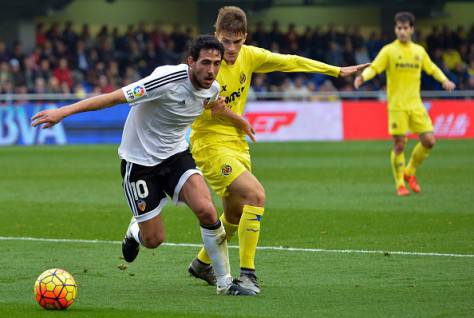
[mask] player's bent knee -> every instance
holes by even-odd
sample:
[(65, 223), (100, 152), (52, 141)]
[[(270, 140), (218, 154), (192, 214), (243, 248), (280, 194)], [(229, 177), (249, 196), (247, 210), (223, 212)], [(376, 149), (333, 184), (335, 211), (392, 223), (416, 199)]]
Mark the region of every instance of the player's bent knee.
[(397, 154), (403, 153), (405, 149), (405, 144), (402, 142), (398, 143), (397, 142), (394, 146), (394, 152)]
[(256, 189), (252, 191), (246, 192), (244, 195), (244, 203), (248, 205), (263, 207), (265, 203), (265, 190), (261, 187)]
[(431, 149), (433, 148), (436, 142), (434, 137), (432, 138), (427, 139), (423, 141), (422, 140), (422, 145), (426, 148)]

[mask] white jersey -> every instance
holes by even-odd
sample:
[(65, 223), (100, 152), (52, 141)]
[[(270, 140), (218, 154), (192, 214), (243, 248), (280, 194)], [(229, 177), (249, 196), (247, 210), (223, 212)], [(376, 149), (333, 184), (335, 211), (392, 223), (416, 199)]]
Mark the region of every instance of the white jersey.
[(188, 64), (157, 67), (152, 74), (134, 83), (122, 88), (128, 103), (132, 106), (125, 123), (121, 143), (118, 150), (120, 158), (130, 162), (145, 166), (155, 166), (167, 158), (175, 154), (186, 150), (189, 146), (185, 137), (187, 130), (197, 117), (203, 112), (205, 103), (217, 99), (220, 88), (216, 80), (209, 89), (196, 89), (192, 84), (188, 75)]

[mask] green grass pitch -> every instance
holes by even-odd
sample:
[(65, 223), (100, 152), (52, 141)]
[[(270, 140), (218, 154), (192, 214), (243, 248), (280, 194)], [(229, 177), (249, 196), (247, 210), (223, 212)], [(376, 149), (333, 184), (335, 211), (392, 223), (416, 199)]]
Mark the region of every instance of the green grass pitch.
[[(474, 141), (440, 140), (418, 175), (423, 193), (403, 198), (396, 197), (389, 165), (390, 142), (257, 143), (251, 147), (254, 171), (266, 189), (267, 201), (260, 242), (261, 247), (285, 247), (279, 250), (262, 249), (257, 252), (257, 271), (262, 283), (262, 293), (256, 297), (224, 297), (215, 295), (215, 289), (189, 277), (186, 268), (198, 250), (197, 246), (167, 245), (154, 250), (142, 250), (137, 260), (124, 270), (118, 268), (123, 262), (119, 244), (131, 216), (122, 193), (116, 146), (0, 148), (0, 237), (0, 317), (405, 317), (473, 317), (474, 307)], [(53, 267), (63, 268), (72, 273), (78, 284), (78, 298), (70, 308), (62, 313), (42, 310), (33, 299), (33, 284), (40, 272)], [(198, 222), (188, 208), (169, 205), (164, 209), (168, 243), (200, 243)], [(233, 274), (238, 274), (238, 251), (234, 247), (230, 251)], [(20, 240), (23, 237), (61, 239), (66, 241)], [(77, 240), (100, 240), (95, 243)], [(422, 253), (438, 253), (444, 255), (428, 255)], [(222, 205), (214, 198), (220, 211)], [(395, 251), (411, 253), (396, 255)]]

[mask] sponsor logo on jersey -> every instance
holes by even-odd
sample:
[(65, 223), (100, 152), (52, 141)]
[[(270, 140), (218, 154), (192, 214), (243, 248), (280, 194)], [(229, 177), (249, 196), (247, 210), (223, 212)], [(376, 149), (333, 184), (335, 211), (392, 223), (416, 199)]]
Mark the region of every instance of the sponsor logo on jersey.
[(232, 172), (232, 167), (230, 165), (226, 164), (224, 164), (221, 169), (221, 172), (223, 176), (229, 176)]
[(178, 101), (177, 104), (180, 105), (185, 105), (186, 104), (185, 100), (181, 100), (183, 101)]
[(244, 115), (248, 120), (257, 133), (276, 133), (281, 127), (291, 125), (294, 121), (296, 117), (296, 112), (249, 112)]
[(140, 200), (137, 202), (137, 206), (139, 210), (143, 212), (144, 210), (145, 212), (146, 206), (146, 202), (144, 200)]
[(144, 87), (140, 86), (136, 86), (133, 90), (133, 95), (136, 97), (140, 97), (144, 95), (145, 91)]
[(225, 97), (225, 103), (227, 104), (231, 102), (234, 102), (236, 98), (240, 98), (240, 97), (243, 92), (245, 88), (243, 85), (241, 88), (240, 88), (236, 91), (232, 92), (229, 96)]
[(418, 69), (420, 68), (420, 64), (416, 63), (405, 63), (401, 62), (399, 63), (395, 63), (395, 67), (397, 68), (404, 69)]
[(240, 75), (240, 84), (244, 84), (246, 80), (246, 76), (244, 72), (243, 71)]

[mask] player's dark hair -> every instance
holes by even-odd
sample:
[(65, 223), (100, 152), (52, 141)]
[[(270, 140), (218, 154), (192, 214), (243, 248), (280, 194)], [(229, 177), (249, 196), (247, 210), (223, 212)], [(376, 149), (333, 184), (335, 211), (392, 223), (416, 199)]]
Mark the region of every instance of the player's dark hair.
[(397, 22), (404, 23), (409, 23), (411, 27), (413, 27), (415, 23), (415, 16), (410, 12), (400, 12), (395, 15), (395, 25)]
[(224, 47), (214, 36), (210, 35), (199, 35), (191, 44), (189, 49), (188, 56), (192, 57), (194, 61), (197, 61), (200, 55), (201, 50), (215, 50), (219, 51), (221, 55), (221, 60), (224, 55)]
[(217, 19), (215, 24), (215, 28), (217, 33), (224, 32), (228, 32), (233, 34), (244, 35), (247, 33), (247, 21), (245, 12), (241, 8), (234, 6), (226, 6), (219, 9)]

